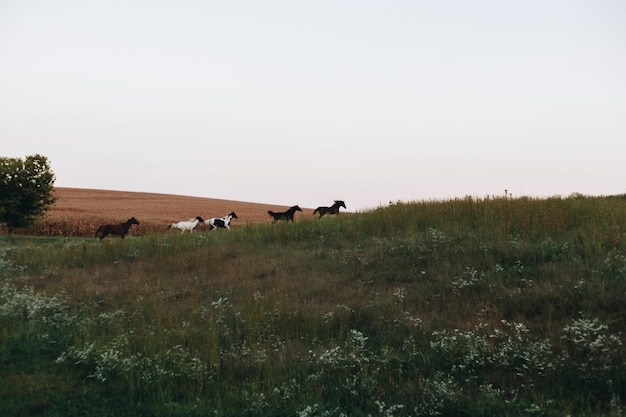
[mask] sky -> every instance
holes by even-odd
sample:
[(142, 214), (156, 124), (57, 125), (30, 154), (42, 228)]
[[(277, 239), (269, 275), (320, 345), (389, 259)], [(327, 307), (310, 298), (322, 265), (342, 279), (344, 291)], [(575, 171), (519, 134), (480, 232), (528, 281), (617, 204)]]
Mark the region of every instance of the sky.
[(539, 197), (573, 194), (604, 195), (626, 194), (626, 0), (398, 1), (254, 1), (0, 0), (0, 157), (24, 157), (35, 153), (48, 157), (59, 187), (151, 192), (313, 208), (344, 200), (349, 211), (361, 211), (397, 202), (505, 195)]

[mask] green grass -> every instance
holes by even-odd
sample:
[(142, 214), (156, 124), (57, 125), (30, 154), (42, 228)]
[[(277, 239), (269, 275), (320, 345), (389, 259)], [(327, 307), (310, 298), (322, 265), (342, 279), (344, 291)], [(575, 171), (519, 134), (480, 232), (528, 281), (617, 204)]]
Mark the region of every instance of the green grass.
[(0, 243), (0, 322), (0, 415), (31, 415), (270, 416), (410, 416), (443, 415), (476, 416), (576, 415), (581, 416), (623, 416), (626, 397), (626, 199), (622, 196), (576, 198), (465, 199), (397, 204), (364, 213), (296, 222), (245, 226), (225, 233), (159, 234), (123, 239), (25, 239)]

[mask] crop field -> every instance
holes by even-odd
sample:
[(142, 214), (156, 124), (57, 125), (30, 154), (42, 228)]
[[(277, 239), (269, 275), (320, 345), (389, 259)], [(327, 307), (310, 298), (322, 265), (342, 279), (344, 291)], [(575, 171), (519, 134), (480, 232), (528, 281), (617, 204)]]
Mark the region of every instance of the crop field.
[[(62, 232), (0, 239), (0, 416), (295, 416), (302, 417), (535, 416), (620, 417), (626, 414), (626, 196), (591, 197), (578, 195), (543, 199), (493, 197), (399, 203), (373, 210), (318, 219), (305, 209), (294, 223), (271, 222), (265, 205), (251, 205), (248, 211), (238, 203), (185, 198), (149, 195), (142, 207), (139, 196), (118, 194), (124, 204), (109, 211), (99, 209), (113, 206), (111, 195), (101, 204), (79, 196), (71, 203), (61, 197), (47, 221), (64, 216)], [(184, 233), (162, 231), (169, 221), (213, 214), (222, 216), (234, 210), (242, 218), (231, 231)], [(122, 221), (133, 215), (142, 222), (128, 238), (94, 239), (93, 230), (100, 221)]]
[[(186, 220), (199, 216), (205, 219), (213, 217), (222, 217), (234, 211), (239, 217), (232, 222), (232, 228), (250, 224), (271, 222), (268, 210), (283, 211), (289, 207), (216, 199), (148, 193), (68, 188), (55, 188), (54, 195), (58, 198), (57, 202), (33, 230), (23, 231), (25, 233), (46, 236), (93, 236), (100, 225), (110, 223), (121, 223), (134, 216), (141, 224), (131, 228), (130, 235), (142, 235), (148, 233), (163, 231), (170, 223)], [(303, 211), (297, 215), (311, 216), (313, 210), (302, 207)], [(197, 226), (198, 231), (209, 229), (207, 225), (201, 224)]]

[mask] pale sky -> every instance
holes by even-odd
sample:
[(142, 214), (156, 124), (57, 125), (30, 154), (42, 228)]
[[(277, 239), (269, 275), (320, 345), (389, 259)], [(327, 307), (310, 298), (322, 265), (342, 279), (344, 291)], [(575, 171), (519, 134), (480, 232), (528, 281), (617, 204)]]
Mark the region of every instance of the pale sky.
[(56, 186), (175, 194), (313, 208), (342, 198), (351, 212), (399, 202), (474, 196), (503, 195), (506, 188), (514, 196), (603, 195), (626, 193), (626, 0), (380, 1), (136, 1), (0, 0), (0, 157), (22, 157), (36, 153), (47, 156), (56, 175)]

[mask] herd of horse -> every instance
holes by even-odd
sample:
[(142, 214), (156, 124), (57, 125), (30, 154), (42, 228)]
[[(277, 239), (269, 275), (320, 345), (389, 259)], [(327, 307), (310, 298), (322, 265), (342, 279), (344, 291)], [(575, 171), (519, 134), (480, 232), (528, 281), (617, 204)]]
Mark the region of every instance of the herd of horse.
[[(205, 220), (200, 216), (184, 221), (170, 223), (166, 230), (174, 228), (183, 232), (187, 231), (193, 232), (198, 224), (201, 223), (209, 225), (210, 230), (221, 228), (230, 230), (230, 223), (233, 218), (239, 218), (234, 211), (229, 214), (221, 218), (212, 218)], [(132, 225), (139, 225), (138, 221), (133, 217), (123, 223), (115, 224), (106, 224), (99, 227), (96, 232), (96, 236), (101, 240), (108, 235), (119, 235), (123, 240)], [(301, 208), (296, 205), (283, 212), (275, 212), (269, 209), (267, 213), (273, 218), (273, 222), (282, 220), (293, 222), (296, 210), (302, 212)], [(318, 207), (314, 210), (313, 215), (318, 214), (320, 218), (327, 214), (332, 215), (338, 215), (341, 207), (346, 208), (344, 201), (340, 200), (335, 200), (333, 205), (329, 207), (323, 206)]]

